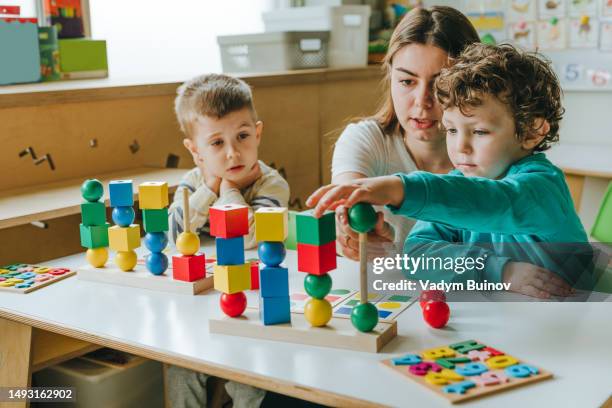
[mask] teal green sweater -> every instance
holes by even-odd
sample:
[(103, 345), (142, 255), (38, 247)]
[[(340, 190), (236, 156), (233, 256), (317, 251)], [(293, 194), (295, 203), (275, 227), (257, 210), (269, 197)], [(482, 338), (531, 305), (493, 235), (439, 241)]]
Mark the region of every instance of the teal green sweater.
[(425, 172), (416, 172), (409, 174), (397, 174), (404, 182), (405, 198), (400, 208), (390, 207), (392, 212), (419, 219), (404, 244), (404, 252), (412, 257), (425, 256), (457, 259), (461, 257), (481, 258), (485, 260), (479, 268), (474, 267), (459, 274), (454, 270), (431, 268), (424, 270), (410, 271), (409, 277), (413, 279), (426, 279), (432, 281), (464, 281), (470, 279), (480, 281), (501, 282), (504, 265), (510, 260), (531, 263), (547, 268), (571, 282), (575, 282), (580, 271), (570, 266), (567, 261), (567, 247), (580, 246), (587, 242), (587, 236), (575, 211), (562, 171), (551, 163), (541, 152), (524, 158), (511, 165), (503, 178), (495, 180), (478, 177), (466, 177), (455, 169), (447, 175), (436, 175)]

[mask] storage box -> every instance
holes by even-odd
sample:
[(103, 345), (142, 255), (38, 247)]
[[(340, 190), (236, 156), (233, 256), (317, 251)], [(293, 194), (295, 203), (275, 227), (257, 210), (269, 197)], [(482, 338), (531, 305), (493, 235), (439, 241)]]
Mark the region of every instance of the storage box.
[(326, 30), (330, 31), (329, 50), (329, 67), (367, 66), (369, 19), (371, 10), (369, 5), (357, 6), (342, 6), (330, 7), (326, 6), (314, 7), (300, 7), (275, 10), (262, 14), (266, 32), (272, 32), (296, 30), (305, 31), (321, 31)]
[[(163, 407), (164, 403), (163, 386), (163, 371), (161, 363), (144, 359), (138, 364), (134, 364), (127, 368), (115, 368), (78, 358), (47, 368), (38, 372), (33, 375), (33, 386), (40, 387), (76, 387), (76, 402), (68, 405), (72, 407), (116, 407)], [(67, 403), (45, 403), (44, 408), (65, 407)]]
[(328, 50), (329, 32), (323, 31), (311, 31), (309, 32), (277, 32), (237, 35), (221, 36), (216, 38), (220, 48), (223, 71), (236, 73), (253, 72), (268, 72), (327, 67), (328, 63)]
[(38, 28), (36, 23), (17, 19), (0, 19), (0, 85), (30, 82), (36, 82), (40, 80), (40, 76), (41, 70), (38, 37)]
[(108, 76), (108, 69), (106, 45), (106, 40), (78, 39), (59, 39), (60, 67), (63, 79), (102, 78)]

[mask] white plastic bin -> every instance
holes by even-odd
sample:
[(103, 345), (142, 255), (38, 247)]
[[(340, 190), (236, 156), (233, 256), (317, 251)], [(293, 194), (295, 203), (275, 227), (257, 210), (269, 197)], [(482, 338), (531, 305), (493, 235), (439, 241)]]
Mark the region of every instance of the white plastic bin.
[(275, 10), (263, 13), (263, 18), (266, 31), (273, 32), (294, 30), (305, 31), (317, 31), (326, 30), (330, 31), (329, 54), (329, 66), (336, 67), (367, 66), (369, 18), (371, 11), (370, 6), (365, 5), (357, 6), (344, 6), (330, 7), (326, 6), (314, 7), (300, 7)]
[(329, 31), (305, 32), (297, 32), (274, 32), (250, 34), (223, 36), (216, 37), (220, 48), (223, 71), (235, 73), (256, 72), (273, 72), (299, 69), (320, 68), (328, 66), (328, 51)]

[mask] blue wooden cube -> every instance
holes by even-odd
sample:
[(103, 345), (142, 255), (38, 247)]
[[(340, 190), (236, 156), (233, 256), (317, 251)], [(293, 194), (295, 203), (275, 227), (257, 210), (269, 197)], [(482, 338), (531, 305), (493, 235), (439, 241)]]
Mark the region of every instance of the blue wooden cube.
[(110, 206), (112, 207), (133, 206), (134, 202), (133, 197), (133, 184), (132, 180), (114, 180), (109, 183)]
[(271, 267), (267, 266), (259, 269), (259, 273), (260, 295), (263, 297), (280, 297), (289, 296), (288, 273), (288, 269), (283, 267)]
[(240, 265), (245, 263), (244, 242), (244, 237), (240, 236), (241, 237), (229, 238), (216, 238), (216, 245), (217, 265)]
[(260, 297), (260, 319), (264, 325), (271, 325), (291, 322), (290, 303), (289, 296), (283, 296), (281, 297)]

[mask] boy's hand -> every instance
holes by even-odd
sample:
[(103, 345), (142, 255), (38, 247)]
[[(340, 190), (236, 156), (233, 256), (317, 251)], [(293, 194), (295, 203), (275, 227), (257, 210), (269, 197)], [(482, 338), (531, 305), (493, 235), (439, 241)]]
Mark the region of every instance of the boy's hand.
[(384, 176), (380, 177), (358, 179), (351, 182), (336, 185), (332, 184), (321, 187), (310, 196), (306, 201), (306, 205), (310, 207), (316, 206), (313, 213), (315, 217), (319, 218), (327, 209), (335, 210), (340, 205), (344, 205), (347, 209), (359, 202), (364, 202), (376, 205), (385, 205), (389, 204), (398, 207), (400, 206), (404, 199), (404, 188), (402, 180), (396, 176)]
[[(350, 259), (359, 261), (359, 242), (358, 233), (353, 230), (348, 224), (347, 209), (342, 204), (336, 208), (336, 226), (337, 240), (343, 255)], [(374, 229), (368, 233), (368, 249), (367, 247), (368, 258), (372, 258), (386, 256), (389, 244), (393, 244), (395, 234), (392, 227), (384, 221), (383, 213), (379, 212), (377, 214), (378, 219)]]
[(221, 194), (231, 189), (236, 189), (241, 190), (249, 186), (262, 176), (261, 168), (260, 167), (259, 162), (256, 162), (251, 169), (247, 175), (243, 178), (237, 181), (233, 181), (223, 178), (220, 185), (220, 190)]
[(510, 290), (516, 292), (530, 296), (540, 298), (549, 298), (553, 295), (558, 296), (569, 296), (574, 292), (573, 288), (561, 278), (546, 269), (540, 267), (529, 263), (519, 262), (509, 262), (504, 266), (502, 281), (505, 283), (511, 283)]

